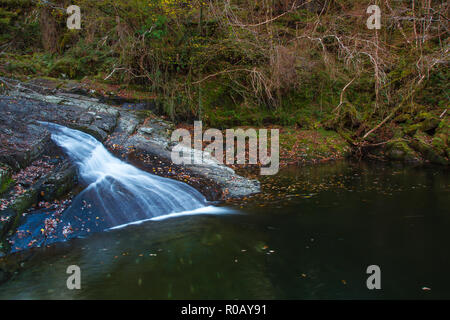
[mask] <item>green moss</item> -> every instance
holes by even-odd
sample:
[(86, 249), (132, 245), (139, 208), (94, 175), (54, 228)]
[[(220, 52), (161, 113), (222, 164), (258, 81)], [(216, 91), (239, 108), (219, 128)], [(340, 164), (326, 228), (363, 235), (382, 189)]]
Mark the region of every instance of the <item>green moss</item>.
[(446, 147), (447, 149), (447, 144), (446, 140), (447, 138), (446, 136), (441, 134), (442, 135), (436, 135), (433, 137), (432, 144), (433, 147), (442, 152), (439, 153), (444, 154), (445, 152)]
[(10, 167), (6, 165), (2, 164), (0, 164), (0, 195), (7, 190), (8, 190), (9, 186), (15, 181), (11, 178), (11, 173), (12, 171)]
[(443, 154), (443, 150), (436, 148), (431, 144), (427, 143), (427, 135), (419, 131), (410, 142), (410, 146), (422, 154), (423, 157), (428, 160), (432, 163), (443, 165), (448, 165), (448, 161)]
[(407, 125), (403, 126), (403, 131), (406, 135), (413, 136), (415, 135), (418, 130), (423, 126), (420, 123), (418, 124)]
[(441, 134), (442, 134), (448, 137), (448, 136), (450, 132), (449, 120), (443, 119), (439, 124), (436, 130), (436, 133)]
[(418, 161), (419, 159), (418, 155), (413, 151), (415, 150), (411, 149), (407, 142), (403, 140), (398, 140), (388, 143), (387, 148), (387, 156), (392, 160), (409, 162)]
[(403, 113), (405, 114), (402, 114), (396, 117), (394, 120), (396, 123), (401, 123), (410, 122), (411, 120), (411, 115), (407, 113)]
[(295, 156), (306, 160), (315, 160), (335, 158), (341, 158), (348, 155), (349, 148), (348, 144), (338, 133), (320, 128), (316, 130), (300, 130), (295, 127), (287, 127), (282, 130), (280, 134), (280, 145), (283, 150), (296, 153)]
[(422, 122), (420, 122), (420, 129), (425, 132), (433, 131), (434, 130), (438, 127), (440, 123), (440, 119), (436, 117), (432, 114), (428, 112), (421, 112), (417, 117), (417, 119)]
[(449, 68), (444, 67), (442, 68), (435, 68), (429, 75), (426, 79), (425, 85), (422, 91), (417, 95), (417, 101), (424, 105), (428, 105), (440, 110), (439, 113), (443, 112), (448, 106), (448, 99), (444, 98), (446, 92), (447, 96), (449, 89), (448, 84), (448, 80), (450, 76), (450, 72)]
[(38, 197), (38, 193), (35, 189), (31, 189), (26, 192), (20, 196), (16, 198), (11, 206), (11, 209), (15, 211), (16, 213), (20, 215), (28, 209), (35, 203), (37, 202)]
[(0, 195), (4, 192), (9, 189), (10, 185), (14, 182), (14, 180), (10, 178), (5, 178), (7, 179), (3, 179), (0, 184)]

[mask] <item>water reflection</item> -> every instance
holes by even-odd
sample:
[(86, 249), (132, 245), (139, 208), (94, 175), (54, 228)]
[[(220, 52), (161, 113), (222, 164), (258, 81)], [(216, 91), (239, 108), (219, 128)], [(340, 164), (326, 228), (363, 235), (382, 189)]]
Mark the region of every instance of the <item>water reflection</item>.
[[(25, 260), (20, 272), (0, 287), (0, 298), (51, 298), (220, 299), (249, 299), (254, 298), (305, 299), (450, 298), (450, 256), (447, 249), (450, 244), (449, 188), (448, 172), (441, 168), (408, 168), (367, 164), (336, 163), (318, 166), (286, 169), (276, 176), (264, 178), (264, 192), (259, 196), (227, 204), (245, 213), (236, 215), (193, 215), (158, 221), (151, 221), (97, 234), (85, 239), (75, 239), (68, 242), (26, 251), (8, 258), (8, 263)], [(82, 290), (72, 292), (66, 288), (66, 267), (71, 264), (80, 265), (82, 272)], [(366, 287), (366, 267), (372, 264), (380, 265), (382, 274), (382, 291), (369, 291)], [(429, 287), (432, 291), (423, 291), (422, 287)]]

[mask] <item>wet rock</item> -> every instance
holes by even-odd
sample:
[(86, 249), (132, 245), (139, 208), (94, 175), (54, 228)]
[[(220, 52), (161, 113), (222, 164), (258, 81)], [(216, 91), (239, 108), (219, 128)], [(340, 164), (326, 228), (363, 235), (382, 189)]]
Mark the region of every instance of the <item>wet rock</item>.
[(33, 204), (37, 203), (38, 197), (38, 191), (36, 188), (32, 187), (31, 188), (21, 195), (14, 200), (10, 208), (15, 212), (20, 215), (21, 214), (31, 207)]
[[(214, 160), (210, 155), (200, 152), (203, 156), (205, 160), (203, 164), (186, 164), (182, 166), (188, 176), (199, 177), (205, 181), (204, 186), (192, 185), (203, 193), (210, 200), (226, 199), (236, 197), (241, 197), (260, 192), (260, 183), (256, 180), (250, 180), (238, 175), (230, 168)], [(156, 134), (156, 130), (150, 139), (147, 135), (137, 134), (130, 136), (124, 143), (124, 148), (133, 148), (137, 153), (145, 155), (142, 158), (148, 157), (161, 159), (174, 168), (179, 167), (173, 164), (171, 158), (171, 151), (173, 146), (170, 142), (168, 133), (165, 131), (160, 131), (161, 136)], [(204, 189), (208, 184), (217, 186), (223, 192), (220, 194), (214, 193), (206, 194)]]
[(96, 116), (96, 119), (93, 125), (102, 130), (108, 133), (111, 133), (117, 124), (117, 120), (114, 116), (110, 115), (105, 115), (103, 116)]
[(8, 208), (8, 209), (0, 211), (0, 257), (8, 253), (10, 249), (10, 243), (6, 240), (7, 236), (11, 235), (13, 231), (17, 228), (19, 223), (20, 217), (14, 210)]
[(75, 166), (67, 160), (63, 160), (48, 174), (39, 179), (28, 188), (24, 192), (13, 199), (9, 206), (5, 209), (0, 211), (0, 250), (4, 253), (8, 252), (9, 246), (6, 237), (11, 236), (22, 222), (23, 218), (23, 214), (40, 201), (51, 201), (59, 198), (65, 195), (73, 189), (77, 183)]
[(420, 121), (419, 125), (421, 131), (433, 134), (436, 129), (439, 125), (441, 121), (439, 118), (429, 113), (425, 112), (421, 112), (417, 117), (416, 119)]
[(1, 247), (6, 250), (5, 244), (1, 244), (1, 240), (7, 235), (8, 231), (12, 228), (15, 223), (17, 216), (17, 214), (11, 209), (8, 209), (0, 211), (0, 247)]
[(78, 123), (84, 125), (90, 125), (94, 120), (94, 118), (95, 112), (94, 115), (93, 115), (89, 113), (84, 113), (86, 114), (81, 115), (78, 120)]
[(139, 132), (144, 134), (151, 135), (154, 131), (154, 129), (153, 128), (145, 127), (141, 127), (139, 130)]
[(116, 130), (114, 132), (118, 134), (124, 134), (127, 136), (134, 134), (138, 125), (139, 125), (141, 121), (140, 121), (134, 116), (127, 112), (121, 112), (119, 120), (117, 126)]
[(93, 136), (98, 140), (102, 142), (107, 138), (108, 134), (103, 130), (94, 125), (85, 126), (77, 123), (71, 123), (73, 124), (68, 124), (67, 126), (73, 129), (79, 130), (84, 132)]
[[(25, 122), (24, 116), (20, 114), (15, 115), (6, 108), (0, 102), (0, 126), (3, 130), (0, 133), (1, 148), (0, 146), (0, 162), (7, 164), (17, 170), (25, 167), (43, 154), (51, 146), (51, 139), (50, 134), (44, 127), (34, 124)], [(18, 121), (14, 119), (22, 119), (25, 123)]]
[(75, 166), (67, 160), (64, 160), (61, 164), (54, 169), (52, 173), (41, 182), (38, 186), (38, 193), (43, 201), (52, 201), (53, 199), (62, 197), (73, 189), (77, 183), (77, 171)]

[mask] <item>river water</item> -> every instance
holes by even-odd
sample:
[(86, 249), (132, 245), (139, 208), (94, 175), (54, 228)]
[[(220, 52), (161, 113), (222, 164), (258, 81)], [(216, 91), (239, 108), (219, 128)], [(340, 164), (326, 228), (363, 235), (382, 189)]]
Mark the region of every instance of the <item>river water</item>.
[[(396, 299), (409, 298), (428, 299), (450, 298), (450, 218), (449, 175), (447, 169), (436, 167), (408, 167), (367, 163), (353, 163), (345, 161), (311, 166), (285, 168), (277, 175), (262, 178), (263, 194), (223, 205), (224, 214), (208, 215), (204, 214), (180, 216), (156, 221), (150, 221), (94, 234), (86, 238), (75, 239), (17, 253), (10, 258), (26, 258), (22, 270), (0, 287), (0, 299), (70, 299), (273, 299)], [(81, 269), (81, 290), (68, 290), (66, 285), (68, 265), (78, 265)], [(381, 270), (381, 290), (368, 290), (366, 269), (370, 265), (378, 265)], [(203, 213), (217, 209), (205, 207)]]

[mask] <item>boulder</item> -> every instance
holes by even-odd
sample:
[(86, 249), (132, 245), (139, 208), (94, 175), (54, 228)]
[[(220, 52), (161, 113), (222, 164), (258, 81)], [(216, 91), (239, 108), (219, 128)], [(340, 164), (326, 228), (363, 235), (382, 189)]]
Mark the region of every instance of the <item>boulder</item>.
[(387, 150), (386, 154), (389, 159), (397, 161), (412, 162), (419, 162), (420, 158), (416, 152), (411, 148), (409, 146), (407, 142), (403, 140), (398, 140), (396, 141), (390, 142), (387, 146)]
[(424, 134), (419, 132), (414, 137), (409, 144), (413, 149), (421, 153), (423, 157), (431, 162), (431, 163), (443, 165), (448, 165), (448, 159), (445, 158), (444, 151), (437, 148), (431, 144), (426, 141), (430, 138)]

